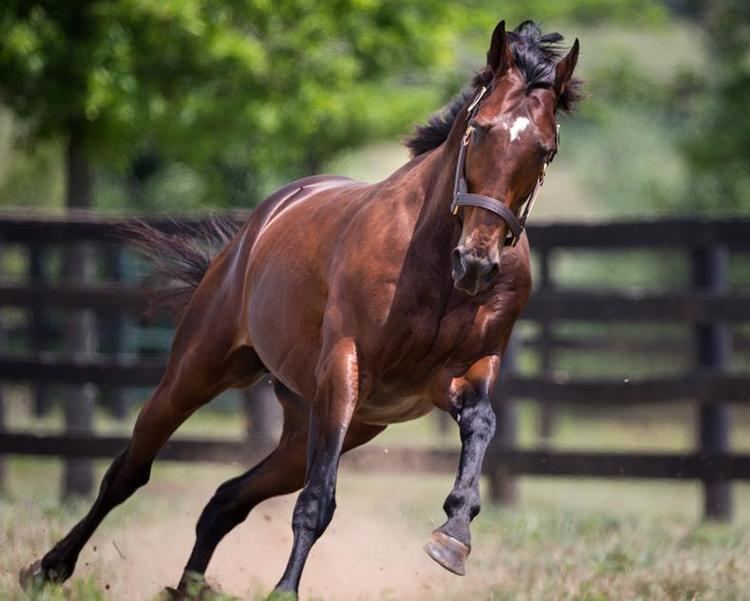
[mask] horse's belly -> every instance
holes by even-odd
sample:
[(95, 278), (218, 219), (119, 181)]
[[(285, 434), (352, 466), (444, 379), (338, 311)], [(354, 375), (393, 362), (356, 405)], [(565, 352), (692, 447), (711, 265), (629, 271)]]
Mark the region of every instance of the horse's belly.
[(427, 395), (419, 394), (401, 396), (384, 393), (369, 396), (358, 408), (355, 416), (356, 420), (365, 423), (377, 425), (385, 425), (409, 421), (423, 416), (430, 412), (434, 405)]

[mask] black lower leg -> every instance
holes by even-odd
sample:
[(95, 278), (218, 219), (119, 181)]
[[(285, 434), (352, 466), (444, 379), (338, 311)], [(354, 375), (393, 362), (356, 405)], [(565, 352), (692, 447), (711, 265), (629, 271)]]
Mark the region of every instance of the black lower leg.
[(293, 548), (283, 576), (275, 588), (275, 592), (297, 592), (302, 572), (312, 546), (329, 525), (336, 508), (335, 496), (336, 478), (343, 437), (338, 436), (333, 440), (328, 440), (320, 453), (317, 448), (311, 449), (310, 467), (307, 482), (296, 503), (293, 515), (292, 526), (294, 537)]
[(483, 458), (495, 432), (496, 418), (489, 400), (485, 396), (476, 402), (462, 407), (458, 418), (462, 444), (459, 468), (453, 489), (445, 500), (443, 507), (448, 519), (438, 530), (471, 548), (470, 530), (470, 522), (480, 511), (480, 493), (479, 488)]
[(147, 483), (150, 475), (150, 463), (135, 468), (128, 464), (126, 450), (113, 461), (102, 480), (97, 498), (87, 515), (41, 559), (41, 577), (46, 581), (62, 582), (72, 575), (81, 550), (109, 511), (124, 501), (139, 487)]
[(185, 568), (185, 575), (204, 573), (219, 542), (236, 526), (245, 520), (252, 509), (261, 502), (269, 498), (298, 490), (303, 485), (304, 471), (304, 443), (302, 443), (302, 450), (299, 458), (289, 451), (293, 449), (278, 450), (247, 472), (222, 484), (204, 509), (196, 525), (196, 542)]
[(196, 542), (186, 565), (185, 574), (192, 573), (203, 574), (207, 567), (216, 547), (226, 534), (245, 519), (254, 506), (255, 502), (240, 503), (242, 483), (251, 475), (253, 470), (250, 471), (221, 485), (204, 509), (196, 525)]

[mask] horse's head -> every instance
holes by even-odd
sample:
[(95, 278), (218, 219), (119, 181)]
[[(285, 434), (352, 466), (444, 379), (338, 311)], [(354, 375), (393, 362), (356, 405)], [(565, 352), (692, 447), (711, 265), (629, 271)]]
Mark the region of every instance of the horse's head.
[(558, 141), (556, 115), (558, 110), (570, 110), (578, 95), (578, 81), (572, 77), (578, 57), (579, 45), (577, 39), (568, 54), (561, 60), (557, 45), (563, 38), (558, 34), (542, 35), (536, 25), (527, 21), (512, 32), (506, 32), (502, 20), (493, 32), (485, 69), (477, 76), (471, 98), (459, 115), (456, 127), (465, 128), (456, 174), (453, 209), (462, 222), (462, 233), (452, 255), (453, 277), (456, 288), (473, 295), (487, 288), (499, 273), (503, 247), (517, 242), (534, 195), (541, 183), (546, 166), (556, 154)]

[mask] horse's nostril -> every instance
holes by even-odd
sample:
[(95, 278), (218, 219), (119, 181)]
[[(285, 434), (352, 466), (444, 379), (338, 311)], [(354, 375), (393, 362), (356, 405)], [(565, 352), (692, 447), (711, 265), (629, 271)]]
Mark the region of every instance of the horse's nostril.
[(452, 252), (451, 256), (452, 262), (452, 266), (454, 273), (459, 276), (465, 272), (465, 267), (462, 252), (456, 247)]

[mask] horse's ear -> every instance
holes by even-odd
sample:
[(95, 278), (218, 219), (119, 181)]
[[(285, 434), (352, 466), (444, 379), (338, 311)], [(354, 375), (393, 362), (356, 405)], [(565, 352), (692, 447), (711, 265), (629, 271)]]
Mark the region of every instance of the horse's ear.
[(492, 35), (490, 47), (487, 54), (487, 64), (496, 76), (502, 75), (510, 66), (512, 61), (512, 56), (505, 28), (505, 21), (501, 20), (494, 30)]
[(570, 50), (566, 56), (557, 63), (555, 71), (555, 91), (558, 97), (564, 93), (571, 80), (577, 63), (579, 52), (579, 40), (576, 38)]

